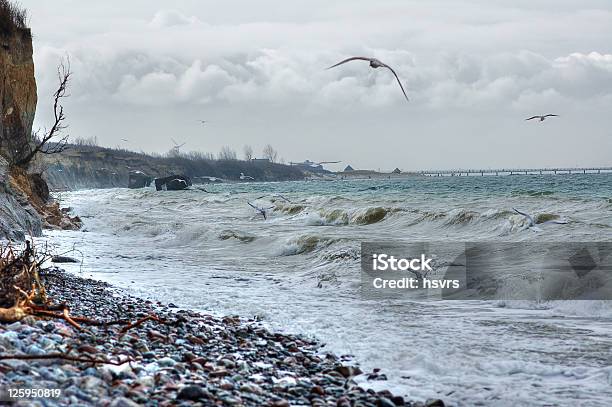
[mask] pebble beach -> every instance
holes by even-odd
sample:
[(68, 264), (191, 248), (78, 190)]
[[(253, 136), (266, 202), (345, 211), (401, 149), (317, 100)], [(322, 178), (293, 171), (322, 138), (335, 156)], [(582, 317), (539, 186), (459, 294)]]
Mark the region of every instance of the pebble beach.
[[(340, 356), (325, 352), (324, 345), (310, 338), (270, 332), (256, 321), (229, 316), (221, 318), (131, 296), (103, 282), (87, 279), (55, 269), (49, 269), (43, 275), (49, 297), (56, 303), (65, 303), (70, 307), (71, 315), (96, 321), (126, 321), (119, 324), (97, 325), (82, 322), (80, 330), (62, 319), (44, 319), (29, 317), (17, 323), (0, 325), (0, 388), (32, 388), (61, 389), (60, 397), (15, 400), (9, 403), (22, 406), (89, 405), (114, 407), (188, 405), (277, 406), (303, 405), (326, 406), (444, 406), (443, 401), (412, 402), (386, 391), (376, 392), (358, 385), (353, 379), (359, 375), (370, 380), (385, 380), (384, 372), (378, 371), (363, 373), (348, 355)], [(49, 354), (59, 354), (82, 359), (78, 361), (59, 358), (44, 359)], [(19, 355), (32, 359), (6, 358), (11, 355)], [(155, 317), (138, 324), (146, 316)]]

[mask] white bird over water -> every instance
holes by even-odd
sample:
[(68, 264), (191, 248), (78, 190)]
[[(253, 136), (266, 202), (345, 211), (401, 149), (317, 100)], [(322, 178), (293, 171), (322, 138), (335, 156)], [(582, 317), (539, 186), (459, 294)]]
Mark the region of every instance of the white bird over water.
[(537, 224), (536, 223), (535, 219), (530, 215), (526, 213), (520, 211), (515, 208), (513, 208), (514, 211), (519, 214), (523, 216), (527, 219), (528, 223), (528, 224), (525, 228), (525, 229), (529, 229), (536, 232), (541, 231), (541, 228), (538, 227), (538, 225), (551, 224), (566, 224), (569, 222), (562, 220), (548, 220), (544, 222)]
[(547, 119), (545, 118), (552, 117), (558, 117), (558, 115), (556, 114), (548, 114), (544, 115), (539, 115), (533, 116), (529, 118), (525, 119), (527, 121), (535, 119), (539, 119), (540, 123), (541, 122)]
[(241, 172), (240, 175), (240, 180), (253, 180), (256, 179), (252, 177), (247, 175), (243, 175), (245, 174)]
[(250, 206), (261, 214), (266, 221), (267, 217), (267, 211), (274, 208), (274, 206), (265, 208), (261, 208), (255, 205), (250, 202), (247, 202), (249, 206)]
[(351, 57), (344, 60), (338, 63), (327, 68), (330, 69), (351, 61), (358, 60), (362, 60), (370, 62), (369, 66), (374, 69), (381, 68), (387, 68), (392, 72), (396, 79), (407, 101), (410, 101), (399, 78), (395, 71), (390, 66), (375, 58), (364, 57), (354, 56), (356, 57)]

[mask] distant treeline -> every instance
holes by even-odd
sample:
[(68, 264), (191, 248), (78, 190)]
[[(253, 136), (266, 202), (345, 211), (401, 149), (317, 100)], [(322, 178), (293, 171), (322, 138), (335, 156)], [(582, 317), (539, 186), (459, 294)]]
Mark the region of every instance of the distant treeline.
[(154, 161), (169, 165), (184, 168), (184, 173), (190, 177), (209, 176), (218, 177), (223, 179), (236, 180), (240, 179), (240, 174), (243, 173), (254, 178), (261, 181), (294, 180), (299, 180), (304, 178), (304, 174), (298, 169), (292, 166), (276, 163), (261, 161), (247, 161), (235, 159), (224, 159), (196, 158), (185, 155), (176, 155), (178, 156), (158, 157), (151, 157)]
[(154, 155), (117, 148), (108, 148), (81, 143), (68, 145), (68, 149), (61, 153), (50, 156), (44, 162), (45, 172), (52, 177), (68, 172), (80, 179), (79, 185), (87, 184), (85, 179), (94, 174), (98, 184), (103, 173), (108, 171), (115, 177), (127, 179), (127, 174), (131, 171), (141, 171), (153, 177), (159, 177), (177, 174), (183, 174), (193, 178), (204, 177), (214, 177), (226, 180), (240, 180), (241, 172), (257, 181), (273, 181), (300, 180), (304, 178), (304, 173), (297, 168), (292, 166), (260, 160), (215, 159), (211, 156), (201, 153), (185, 153), (173, 152), (163, 155)]

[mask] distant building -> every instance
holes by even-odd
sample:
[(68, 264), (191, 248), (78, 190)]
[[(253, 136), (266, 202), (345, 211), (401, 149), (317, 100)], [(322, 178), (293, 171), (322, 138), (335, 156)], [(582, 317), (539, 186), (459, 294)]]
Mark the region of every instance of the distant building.
[(353, 167), (352, 167), (349, 165), (347, 165), (344, 170), (344, 172), (349, 172), (354, 171)]
[(252, 157), (251, 162), (260, 163), (268, 163), (271, 161), (267, 158), (253, 158)]
[(392, 172), (394, 174), (401, 174), (401, 170), (399, 168), (395, 168)]

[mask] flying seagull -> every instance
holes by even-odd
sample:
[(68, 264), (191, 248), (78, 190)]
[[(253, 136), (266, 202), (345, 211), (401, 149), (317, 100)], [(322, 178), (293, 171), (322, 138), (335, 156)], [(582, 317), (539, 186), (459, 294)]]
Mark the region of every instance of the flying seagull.
[(547, 114), (545, 115), (538, 115), (525, 119), (527, 121), (535, 119), (539, 119), (540, 122), (544, 121), (546, 118), (551, 117), (558, 117), (558, 115), (556, 114)]
[(261, 208), (257, 206), (252, 204), (251, 202), (247, 202), (247, 204), (257, 211), (263, 216), (264, 220), (267, 220), (267, 211), (274, 208), (274, 206), (265, 208)]
[(524, 228), (527, 229), (532, 229), (530, 230), (537, 232), (542, 230), (536, 225), (551, 224), (566, 224), (569, 222), (562, 220), (550, 220), (537, 224), (536, 223), (536, 222), (532, 216), (526, 213), (520, 211), (515, 208), (513, 208), (514, 211), (519, 214), (523, 216), (527, 219), (528, 223), (528, 225)]
[(396, 79), (407, 101), (409, 101), (408, 97), (400, 80), (398, 76), (394, 70), (390, 66), (375, 58), (361, 57), (350, 57), (336, 64), (331, 66), (326, 69), (330, 69), (351, 61), (360, 60), (369, 61), (369, 66), (374, 69), (381, 68), (387, 68), (392, 72)]
[(241, 172), (240, 175), (240, 180), (254, 180), (254, 178), (250, 176), (244, 175), (245, 174)]
[(198, 120), (203, 126), (206, 122), (207, 124), (207, 120)]

